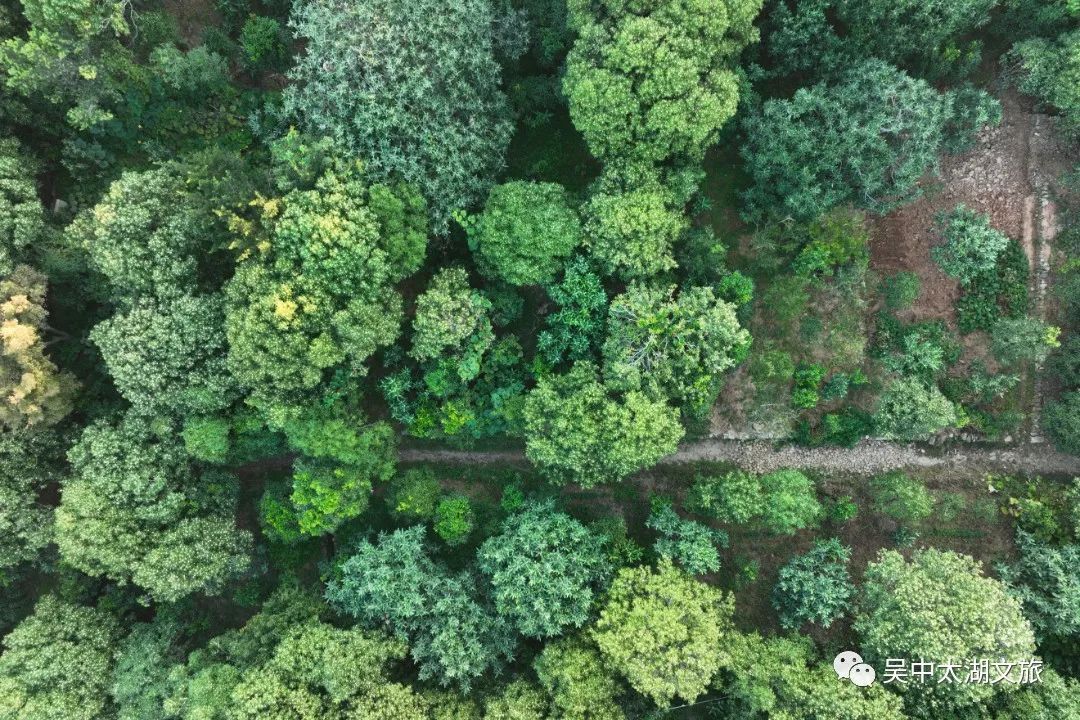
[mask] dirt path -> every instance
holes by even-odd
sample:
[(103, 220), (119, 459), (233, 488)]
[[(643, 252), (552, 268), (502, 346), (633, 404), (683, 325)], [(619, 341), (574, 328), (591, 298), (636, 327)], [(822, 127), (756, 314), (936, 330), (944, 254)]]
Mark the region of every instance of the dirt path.
[[(795, 446), (775, 446), (766, 442), (710, 439), (682, 446), (677, 453), (662, 460), (661, 464), (707, 461), (733, 463), (751, 471), (766, 472), (782, 468), (795, 468), (872, 475), (896, 469), (915, 468), (932, 468), (969, 477), (989, 473), (1019, 473), (1035, 475), (1080, 475), (1080, 459), (1052, 451), (1046, 446), (1009, 449), (971, 446), (933, 452), (917, 446), (867, 440), (853, 448), (806, 448)], [(526, 462), (523, 451), (458, 451), (413, 448), (402, 450), (399, 456), (403, 462), (436, 462), (481, 464)]]

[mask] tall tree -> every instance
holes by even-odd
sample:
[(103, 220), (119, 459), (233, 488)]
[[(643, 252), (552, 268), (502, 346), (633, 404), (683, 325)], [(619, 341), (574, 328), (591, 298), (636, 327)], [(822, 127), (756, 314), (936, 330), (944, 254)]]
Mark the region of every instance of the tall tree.
[(2, 138), (0, 142), (0, 275), (9, 275), (25, 252), (39, 241), (45, 229), (43, 208), (38, 197), (35, 176), (41, 169), (38, 163), (24, 151), (15, 138)]
[(523, 635), (542, 638), (560, 634), (568, 627), (581, 627), (588, 619), (595, 592), (610, 570), (603, 548), (603, 540), (572, 518), (554, 509), (554, 504), (549, 502), (530, 506), (507, 519), (500, 534), (494, 535), (484, 542), (477, 554), (478, 568), (491, 580), (495, 610), (508, 618)]
[(644, 566), (622, 569), (615, 579), (592, 635), (607, 665), (625, 677), (631, 686), (661, 707), (667, 706), (676, 697), (691, 703), (704, 692), (720, 667), (724, 639), (732, 630), (730, 620), (733, 608), (731, 599), (718, 590), (696, 580), (663, 560), (657, 569)]
[(629, 4), (616, 0), (573, 0), (568, 5), (570, 25), (579, 33), (568, 57), (563, 85), (574, 124), (583, 133), (593, 155), (606, 162), (634, 162), (659, 163), (672, 159), (698, 163), (724, 123), (734, 115), (738, 99), (738, 80), (733, 66), (741, 49), (758, 38), (752, 22), (763, 4), (758, 0), (705, 0), (701, 2), (674, 2), (650, 0)]
[(433, 0), (403, 4), (390, 0), (311, 0), (296, 4), (290, 23), (307, 48), (290, 73), (293, 83), (284, 93), (285, 110), (299, 117), (304, 127), (316, 134), (330, 134), (360, 156), (375, 179), (399, 177), (416, 186), (426, 199), (434, 231), (446, 234), (451, 211), (474, 207), (482, 201), (501, 167), (512, 129), (508, 103), (500, 88), (500, 71), (494, 55), (494, 13), (488, 0), (467, 0), (449, 5)]

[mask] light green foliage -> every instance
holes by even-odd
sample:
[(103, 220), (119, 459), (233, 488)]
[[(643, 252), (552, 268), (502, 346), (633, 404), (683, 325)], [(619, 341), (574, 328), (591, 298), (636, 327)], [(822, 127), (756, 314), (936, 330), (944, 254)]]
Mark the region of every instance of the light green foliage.
[(798, 90), (791, 99), (768, 99), (745, 123), (747, 142), (742, 152), (755, 185), (746, 193), (747, 216), (753, 219), (790, 217), (806, 222), (846, 202), (881, 214), (917, 196), (917, 183), (927, 170), (936, 167), (952, 105), (947, 96), (939, 95), (931, 86), (877, 59), (868, 60), (849, 69), (834, 85), (819, 84)]
[(462, 495), (453, 495), (441, 500), (435, 509), (434, 522), (435, 533), (450, 546), (460, 545), (467, 541), (475, 526), (475, 517), (469, 499)]
[(284, 94), (285, 111), (298, 116), (305, 128), (317, 134), (330, 134), (359, 156), (375, 179), (400, 177), (418, 188), (427, 201), (434, 231), (445, 235), (452, 210), (472, 208), (483, 200), (500, 166), (511, 134), (508, 104), (500, 88), (499, 69), (493, 53), (493, 8), (487, 0), (466, 0), (448, 5), (437, 0), (424, 0), (403, 5), (391, 0), (364, 0), (360, 2), (299, 2), (290, 22), (307, 47), (289, 74), (293, 82)]
[[(293, 191), (280, 201), (267, 201), (261, 210), (273, 230), (257, 256), (243, 260), (226, 289), (226, 330), (229, 343), (229, 368), (240, 383), (251, 390), (250, 401), (264, 411), (280, 403), (306, 401), (330, 369), (340, 369), (360, 376), (366, 372), (365, 362), (375, 351), (397, 339), (402, 315), (402, 300), (388, 285), (405, 277), (414, 269), (412, 257), (404, 262), (397, 245), (403, 237), (390, 228), (401, 224), (385, 224), (371, 201), (375, 188), (369, 189), (356, 167), (324, 174), (313, 189)], [(419, 213), (421, 208), (404, 204), (402, 221)]]
[(434, 360), (444, 354), (459, 355), (462, 368), (459, 372), (475, 377), (479, 372), (481, 357), (495, 340), (489, 315), (492, 307), (490, 301), (480, 292), (469, 287), (467, 272), (458, 266), (441, 270), (432, 279), (426, 291), (418, 297), (413, 329), (411, 356), (420, 361)]
[(547, 291), (549, 298), (560, 308), (546, 318), (547, 328), (539, 333), (537, 338), (538, 354), (552, 367), (566, 360), (571, 362), (588, 358), (603, 337), (608, 305), (608, 298), (599, 276), (591, 270), (585, 258), (577, 257), (568, 263), (562, 279), (559, 283), (548, 286)]
[(540, 684), (547, 692), (556, 715), (561, 720), (625, 720), (626, 716), (618, 704), (618, 699), (622, 692), (622, 687), (605, 666), (596, 647), (580, 638), (571, 637), (547, 644), (535, 661), (534, 666)]
[(1010, 55), (1021, 71), (1019, 82), (1020, 89), (1059, 110), (1064, 117), (1066, 129), (1074, 135), (1080, 130), (1080, 30), (1073, 29), (1054, 38), (1031, 38), (1016, 44)]
[(297, 512), (297, 522), (301, 532), (307, 535), (318, 535), (332, 532), (345, 521), (358, 516), (367, 508), (372, 488), (371, 476), (360, 467), (324, 461), (317, 461), (301, 458), (295, 463), (293, 477), (293, 489), (291, 500)]
[(901, 471), (895, 471), (872, 478), (869, 484), (874, 511), (891, 518), (904, 525), (917, 525), (932, 515), (934, 507), (934, 499), (921, 481)]
[(777, 534), (790, 535), (804, 528), (815, 526), (820, 520), (822, 513), (822, 506), (817, 500), (813, 481), (803, 473), (795, 470), (779, 470), (761, 476), (760, 481), (764, 496), (764, 502), (761, 512), (761, 522), (766, 529)]
[(734, 115), (738, 99), (738, 84), (732, 64), (741, 49), (758, 38), (752, 23), (762, 4), (757, 0), (707, 0), (697, 3), (673, 3), (650, 0), (630, 5), (612, 0), (573, 0), (568, 5), (569, 24), (579, 33), (568, 57), (563, 86), (575, 126), (582, 132), (593, 154), (605, 162), (624, 161), (659, 163), (675, 158), (698, 163), (724, 123)]
[(45, 353), (48, 314), (46, 308), (46, 277), (26, 265), (18, 265), (10, 276), (0, 277), (0, 383), (0, 424), (10, 432), (55, 425), (71, 411), (77, 384), (71, 373), (60, 371)]
[(1039, 682), (1025, 687), (1004, 697), (1001, 707), (990, 717), (994, 720), (1015, 720), (1019, 718), (1026, 720), (1075, 720), (1080, 717), (1080, 682), (1073, 679), (1065, 678), (1050, 668), (1044, 668)]
[[(1022, 614), (1020, 602), (1009, 596), (1001, 582), (983, 576), (981, 565), (970, 557), (947, 551), (929, 549), (914, 552), (909, 563), (896, 551), (882, 551), (877, 560), (867, 566), (854, 627), (860, 638), (860, 652), (872, 665), (890, 657), (957, 659), (982, 657), (1009, 660), (1031, 660), (1035, 649), (1031, 626)], [(994, 693), (1015, 689), (1015, 685), (909, 683), (897, 687), (913, 709), (920, 708), (926, 717), (940, 717), (956, 709), (988, 700)]]
[(14, 270), (15, 264), (29, 248), (33, 247), (41, 238), (45, 230), (43, 209), (37, 194), (35, 176), (40, 170), (39, 165), (25, 153), (15, 138), (2, 138), (0, 142), (0, 275), (8, 275)]
[(196, 282), (195, 253), (205, 244), (208, 225), (195, 210), (183, 189), (182, 180), (174, 168), (162, 168), (142, 172), (127, 171), (111, 184), (103, 199), (73, 224), (71, 232), (85, 244), (92, 266), (110, 281), (115, 301), (127, 301), (146, 296), (167, 300), (194, 289)]
[(501, 533), (488, 538), (477, 552), (477, 566), (491, 581), (495, 610), (509, 620), (521, 634), (530, 637), (545, 638), (561, 634), (566, 629), (580, 627), (588, 620), (595, 593), (611, 572), (604, 550), (603, 540), (570, 516), (555, 510), (553, 502), (529, 505), (503, 522)]
[(1055, 443), (1062, 451), (1080, 455), (1080, 391), (1070, 391), (1062, 394), (1059, 400), (1048, 402), (1044, 408), (1042, 417), (1043, 425)]
[(721, 566), (717, 546), (727, 547), (728, 539), (726, 534), (694, 521), (681, 518), (669, 504), (663, 503), (653, 510), (645, 524), (660, 535), (654, 546), (657, 555), (676, 563), (689, 573), (696, 575), (717, 572)]
[(911, 64), (917, 67), (940, 63), (954, 53), (960, 53), (955, 41), (987, 23), (997, 0), (902, 0), (896, 3), (885, 0), (837, 0), (837, 10), (850, 34), (849, 39), (862, 53), (874, 55), (898, 64)]
[(1015, 318), (1001, 318), (995, 324), (991, 333), (991, 350), (997, 360), (1006, 365), (1013, 365), (1024, 362), (1041, 363), (1046, 360), (1052, 350), (1060, 346), (1058, 338), (1061, 329), (1050, 325), (1038, 318), (1030, 316), (1023, 316)]
[(623, 278), (646, 278), (675, 267), (673, 248), (675, 241), (687, 228), (687, 221), (679, 206), (679, 199), (671, 189), (665, 186), (654, 172), (648, 171), (630, 181), (608, 171), (602, 176), (583, 209), (585, 221), (585, 243), (592, 256), (607, 274), (615, 274)]
[(722, 475), (714, 476), (697, 476), (688, 494), (687, 507), (694, 512), (714, 518), (722, 522), (741, 524), (749, 522), (760, 515), (766, 501), (760, 480), (756, 475), (739, 470), (733, 470)]
[(5, 432), (0, 435), (0, 588), (7, 584), (20, 565), (34, 561), (52, 539), (52, 510), (39, 500), (40, 491), (58, 479), (64, 471), (59, 437), (51, 431), (30, 433), (17, 433)]
[(921, 290), (921, 281), (915, 273), (903, 271), (889, 276), (882, 281), (881, 290), (886, 308), (893, 311), (905, 310), (911, 307), (918, 298)]
[(796, 630), (805, 623), (811, 622), (827, 628), (847, 611), (854, 590), (848, 570), (851, 550), (836, 539), (818, 540), (807, 553), (795, 557), (780, 569), (778, 580), (773, 590), (772, 602), (779, 615), (782, 626), (789, 630)]
[(609, 308), (608, 335), (603, 347), (605, 381), (609, 387), (622, 390), (640, 390), (654, 397), (669, 398), (690, 407), (695, 414), (703, 413), (712, 404), (719, 390), (719, 376), (746, 356), (751, 336), (738, 322), (733, 305), (717, 298), (712, 289), (707, 287), (684, 288), (676, 298), (674, 285), (665, 288), (633, 284), (625, 292), (614, 299)]
[(434, 516), (441, 489), (440, 484), (431, 470), (426, 468), (414, 468), (406, 471), (391, 481), (386, 495), (387, 506), (396, 517), (410, 521), (426, 521)]
[(33, 614), (22, 621), (3, 641), (4, 651), (0, 658), (0, 707), (6, 720), (98, 720), (112, 714), (108, 691), (117, 643), (121, 633), (117, 621), (106, 612), (65, 602), (51, 595), (45, 595), (37, 604)]
[(507, 685), (496, 695), (489, 697), (486, 701), (484, 707), (484, 720), (543, 720), (548, 717), (547, 712), (547, 704), (542, 691), (533, 685), (523, 680), (515, 680)]
[(1080, 635), (1080, 579), (1074, 571), (1080, 561), (1080, 545), (1072, 544), (1057, 547), (1041, 542), (1030, 534), (1020, 531), (1016, 539), (1020, 554), (1018, 562), (1000, 567), (1000, 574), (1013, 593), (1023, 601), (1024, 612), (1040, 638), (1051, 636), (1067, 637)]
[(581, 222), (575, 210), (570, 207), (567, 193), (562, 186), (552, 183), (513, 181), (495, 187), (491, 190), (482, 214), (476, 218), (476, 227), (469, 232), (470, 247), (476, 255), (481, 270), (489, 277), (500, 279), (512, 285), (534, 285), (550, 283), (582, 239)]
[(928, 387), (916, 378), (902, 378), (891, 381), (880, 398), (877, 411), (874, 416), (875, 427), (879, 436), (889, 439), (909, 441), (926, 440), (935, 433), (956, 424), (957, 420), (956, 407), (935, 387)]
[(995, 270), (999, 256), (1004, 252), (1009, 242), (1006, 236), (992, 227), (988, 215), (979, 213), (959, 204), (953, 211), (939, 215), (936, 222), (945, 243), (931, 249), (932, 258), (947, 275), (956, 279), (964, 286)]
[(724, 640), (731, 634), (730, 619), (733, 607), (731, 599), (718, 590), (695, 580), (663, 560), (657, 569), (646, 567), (626, 568), (619, 572), (608, 594), (608, 598), (594, 629), (593, 636), (607, 665), (624, 677), (634, 689), (663, 708), (677, 697), (691, 703), (704, 692), (720, 666)]
[(799, 636), (762, 638), (755, 634), (730, 633), (726, 639), (724, 668), (715, 684), (721, 694), (719, 702), (712, 704), (709, 716), (718, 720), (733, 718), (767, 718), (774, 720), (813, 718), (817, 720), (905, 720), (901, 698), (887, 689), (879, 682), (867, 688), (859, 688), (848, 682), (839, 682), (831, 665), (814, 665), (812, 646), (808, 640)]
[(107, 577), (119, 583), (135, 582), (156, 599), (167, 602), (178, 600), (194, 592), (215, 591), (248, 567), (250, 535), (233, 527), (237, 488), (236, 479), (217, 470), (196, 475), (176, 434), (168, 428), (159, 436), (146, 419), (130, 413), (115, 425), (100, 421), (87, 427), (68, 455), (75, 474), (63, 485), (61, 503), (56, 512), (56, 541), (64, 562), (88, 574)]
[(139, 300), (92, 328), (90, 338), (99, 348), (109, 373), (121, 394), (136, 408), (146, 413), (169, 412), (182, 414), (209, 413), (228, 407), (236, 397), (235, 385), (228, 373), (225, 360), (224, 306), (221, 296), (195, 296), (183, 294), (164, 301), (153, 299)]
[(290, 720), (294, 718), (332, 717), (341, 706), (355, 705), (354, 717), (366, 720), (399, 717), (403, 720), (422, 720), (424, 703), (408, 689), (390, 682), (391, 664), (404, 658), (407, 652), (404, 644), (380, 634), (357, 628), (344, 630), (318, 622), (310, 622), (291, 629), (264, 662), (245, 671), (231, 692), (230, 720)]
[(638, 392), (628, 392), (622, 401), (612, 399), (605, 387), (598, 382), (595, 368), (590, 363), (579, 362), (566, 374), (543, 377), (527, 397), (523, 417), (527, 456), (550, 481), (558, 483), (575, 482), (586, 487), (608, 482), (616, 482), (674, 452), (683, 434), (676, 411), (665, 403), (653, 400)]

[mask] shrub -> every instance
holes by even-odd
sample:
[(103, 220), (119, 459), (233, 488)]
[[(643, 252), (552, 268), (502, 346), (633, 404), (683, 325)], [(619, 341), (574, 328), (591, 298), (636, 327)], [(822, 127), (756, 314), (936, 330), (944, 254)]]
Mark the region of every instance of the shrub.
[(739, 470), (735, 470), (719, 476), (697, 476), (688, 493), (686, 504), (689, 510), (726, 523), (747, 523), (760, 514), (765, 501), (760, 481), (755, 475)]
[(959, 204), (952, 212), (939, 214), (936, 221), (945, 243), (931, 249), (931, 256), (945, 274), (956, 279), (964, 286), (968, 286), (979, 277), (993, 272), (997, 265), (998, 258), (1009, 243), (1009, 238), (991, 226), (989, 216), (974, 211)]
[(816, 525), (822, 513), (821, 505), (816, 498), (813, 480), (797, 470), (779, 470), (760, 477), (760, 483), (765, 496), (761, 512), (761, 521), (764, 527), (774, 534), (790, 535), (801, 529)]
[(963, 334), (979, 330), (990, 331), (995, 323), (1002, 317), (1016, 317), (1025, 313), (1028, 305), (1028, 281), (1029, 267), (1026, 255), (1019, 243), (1010, 240), (999, 258), (995, 269), (974, 279), (970, 286), (964, 288), (955, 306), (958, 328)]
[(891, 518), (904, 525), (916, 525), (931, 515), (934, 506), (933, 497), (920, 481), (899, 471), (895, 471), (873, 478), (870, 483), (870, 488), (874, 510), (879, 513)]
[(245, 22), (241, 30), (239, 40), (243, 55), (243, 63), (252, 73), (266, 70), (278, 71), (288, 64), (289, 53), (284, 41), (284, 32), (277, 20), (268, 17), (251, 16)]
[(904, 310), (910, 308), (918, 298), (921, 290), (921, 281), (916, 273), (903, 271), (889, 276), (881, 282), (881, 291), (885, 307), (889, 310), (894, 311)]
[(726, 534), (694, 521), (681, 518), (669, 504), (664, 503), (652, 511), (646, 526), (658, 532), (661, 537), (656, 541), (654, 548), (658, 556), (671, 559), (691, 574), (698, 575), (718, 571), (721, 566), (717, 546), (726, 547), (729, 539)]
[(440, 501), (435, 511), (435, 532), (450, 546), (462, 545), (467, 540), (474, 527), (475, 519), (469, 499), (461, 495), (452, 495)]
[(795, 630), (808, 621), (827, 628), (847, 610), (854, 590), (848, 570), (850, 550), (835, 539), (816, 542), (810, 551), (791, 560), (779, 572), (779, 577), (772, 594), (772, 602), (780, 617), (781, 625), (788, 630)]
[(1013, 365), (1023, 362), (1041, 363), (1047, 358), (1051, 350), (1061, 345), (1057, 338), (1061, 329), (1049, 325), (1040, 319), (1028, 315), (1016, 318), (1002, 318), (995, 324), (991, 333), (991, 350), (996, 359), (1007, 365)]
[(432, 470), (425, 468), (414, 468), (406, 471), (391, 481), (386, 496), (387, 506), (394, 515), (406, 522), (430, 520), (434, 515), (441, 491), (441, 487)]
[(883, 438), (901, 440), (924, 440), (942, 429), (956, 424), (958, 418), (955, 406), (935, 387), (927, 387), (916, 378), (896, 379), (888, 386), (880, 399), (874, 422), (878, 432)]
[(820, 400), (818, 391), (827, 372), (826, 368), (816, 364), (802, 364), (794, 371), (794, 386), (792, 396), (795, 407), (806, 409), (814, 408)]
[(830, 521), (834, 523), (841, 524), (848, 522), (856, 518), (858, 514), (858, 506), (851, 496), (843, 496), (830, 503), (828, 507), (827, 516)]
[(1080, 391), (1071, 391), (1063, 394), (1059, 400), (1047, 403), (1043, 411), (1042, 420), (1043, 426), (1054, 441), (1058, 448), (1065, 452), (1080, 454)]

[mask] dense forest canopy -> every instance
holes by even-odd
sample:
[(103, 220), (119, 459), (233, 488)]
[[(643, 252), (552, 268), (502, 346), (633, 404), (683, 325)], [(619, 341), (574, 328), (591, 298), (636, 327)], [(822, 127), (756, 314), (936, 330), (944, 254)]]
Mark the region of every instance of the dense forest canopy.
[[(0, 0), (0, 720), (605, 720), (699, 718), (754, 720), (1080, 720), (1080, 2), (1052, 0)], [(896, 661), (954, 666), (957, 682), (887, 682)], [(832, 657), (854, 651), (878, 676), (870, 685), (837, 678)], [(982, 681), (978, 663), (1010, 665), (996, 682)]]

